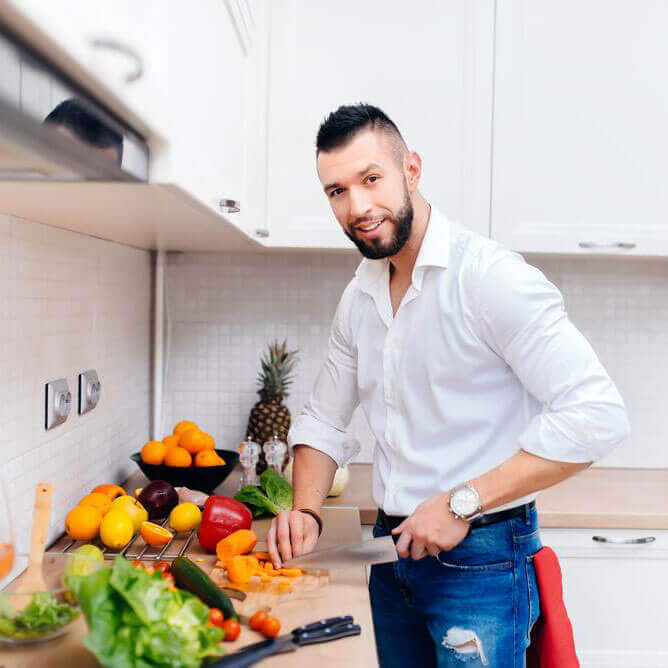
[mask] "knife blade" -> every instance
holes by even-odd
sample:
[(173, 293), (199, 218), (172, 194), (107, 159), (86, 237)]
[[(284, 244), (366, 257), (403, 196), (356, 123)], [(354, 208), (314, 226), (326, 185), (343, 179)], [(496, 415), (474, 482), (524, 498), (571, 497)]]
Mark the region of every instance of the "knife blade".
[(283, 563), (285, 567), (312, 565), (336, 565), (340, 563), (348, 566), (352, 564), (367, 565), (397, 561), (398, 557), (395, 544), (391, 536), (383, 536), (311, 552), (294, 558)]

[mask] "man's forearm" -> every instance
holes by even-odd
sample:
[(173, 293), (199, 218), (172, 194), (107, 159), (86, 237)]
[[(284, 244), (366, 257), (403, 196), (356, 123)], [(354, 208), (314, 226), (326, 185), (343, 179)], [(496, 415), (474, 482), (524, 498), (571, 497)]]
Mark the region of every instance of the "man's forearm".
[(307, 445), (295, 445), (294, 450), (293, 477), (294, 499), (293, 505), (294, 509), (307, 508), (319, 513), (323, 502), (331, 487), (337, 468), (336, 462), (326, 454)]
[(566, 479), (580, 471), (589, 467), (592, 463), (571, 463), (548, 460), (529, 453), (521, 450), (496, 468), (470, 481), (481, 497), (481, 504), (484, 512), (532, 493), (545, 489)]

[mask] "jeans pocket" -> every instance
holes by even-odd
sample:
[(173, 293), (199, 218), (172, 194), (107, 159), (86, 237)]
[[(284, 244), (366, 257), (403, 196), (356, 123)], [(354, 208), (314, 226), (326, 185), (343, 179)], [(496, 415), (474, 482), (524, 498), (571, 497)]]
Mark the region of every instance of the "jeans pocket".
[(511, 571), (513, 567), (513, 561), (505, 561), (489, 563), (467, 563), (448, 560), (448, 552), (440, 552), (436, 558), (440, 565), (444, 568), (460, 572), (467, 572), (473, 574), (477, 573), (506, 572)]
[(528, 600), (528, 620), (526, 636), (527, 644), (531, 642), (531, 632), (540, 615), (540, 601), (535, 572), (535, 567), (533, 561), (533, 555), (530, 555), (525, 558), (525, 572), (527, 584)]

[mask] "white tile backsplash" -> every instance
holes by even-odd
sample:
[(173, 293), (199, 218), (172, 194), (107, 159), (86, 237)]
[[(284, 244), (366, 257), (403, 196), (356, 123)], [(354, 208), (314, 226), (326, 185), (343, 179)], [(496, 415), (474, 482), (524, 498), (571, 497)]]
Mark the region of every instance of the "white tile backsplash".
[[(287, 338), (289, 346), (301, 350), (297, 377), (287, 404), (293, 415), (305, 403), (326, 352), (330, 323), (342, 291), (359, 263), (358, 255), (325, 255), (290, 253), (276, 255), (188, 254), (169, 255), (167, 297), (170, 320), (169, 363), (166, 379), (164, 432), (168, 433), (175, 422), (183, 418), (194, 419), (214, 435), (221, 447), (234, 447), (244, 435), (248, 414), (257, 398), (255, 380), (259, 367), (259, 358), (269, 340)], [(628, 407), (633, 429), (631, 438), (600, 463), (607, 466), (668, 467), (668, 412), (663, 408), (668, 394), (668, 262), (631, 259), (533, 257), (527, 259), (540, 268), (563, 292), (570, 318), (586, 335), (620, 389)], [(358, 461), (371, 461), (371, 439), (363, 417), (356, 414), (351, 432), (363, 445)]]
[[(121, 481), (137, 468), (127, 457), (148, 439), (150, 402), (151, 318), (151, 257), (147, 252), (44, 225), (0, 216), (0, 423), (0, 459), (7, 482), (19, 551), (28, 549), (35, 485), (44, 480), (55, 486), (49, 538), (54, 538), (62, 529), (66, 511), (97, 484)], [(65, 376), (74, 398), (71, 414), (65, 423), (48, 432), (44, 428), (44, 383)], [(101, 401), (92, 412), (79, 417), (76, 402), (78, 373), (89, 368), (97, 369), (102, 386)]]

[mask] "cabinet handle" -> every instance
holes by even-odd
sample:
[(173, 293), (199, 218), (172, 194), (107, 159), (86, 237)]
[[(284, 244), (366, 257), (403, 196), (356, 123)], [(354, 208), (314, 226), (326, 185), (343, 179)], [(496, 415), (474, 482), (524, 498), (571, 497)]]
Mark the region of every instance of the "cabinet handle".
[(240, 210), (240, 202), (236, 200), (223, 198), (219, 202), (219, 206), (224, 212), (229, 213), (238, 213)]
[(255, 230), (255, 235), (260, 238), (268, 238), (270, 235), (269, 230), (265, 228), (259, 228)]
[(631, 538), (615, 539), (597, 535), (592, 537), (592, 540), (596, 542), (614, 544), (645, 544), (655, 542), (656, 538), (653, 536), (640, 537), (636, 538)]
[(143, 74), (143, 59), (137, 51), (131, 47), (116, 40), (108, 38), (93, 38), (90, 43), (96, 48), (107, 49), (112, 51), (116, 51), (128, 56), (135, 61), (135, 70), (125, 75), (124, 80), (127, 84), (139, 80)]
[(579, 242), (579, 247), (586, 249), (606, 249), (611, 248), (632, 249), (636, 247), (636, 243), (632, 242), (612, 242), (608, 243), (586, 242)]

